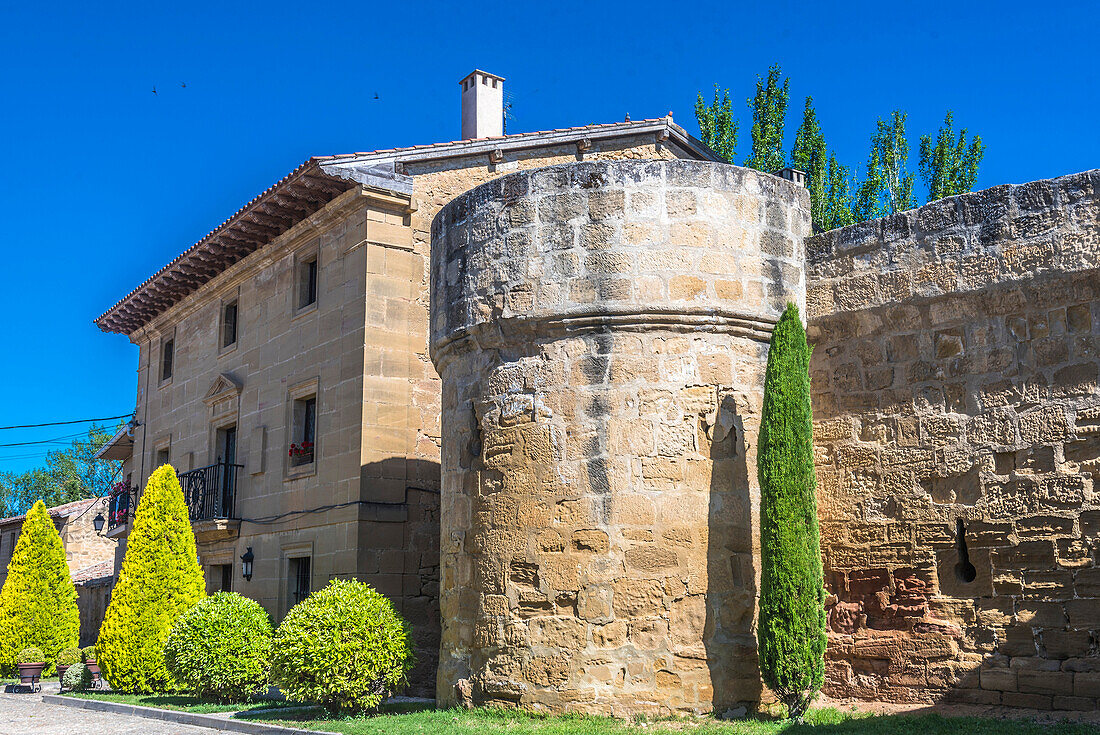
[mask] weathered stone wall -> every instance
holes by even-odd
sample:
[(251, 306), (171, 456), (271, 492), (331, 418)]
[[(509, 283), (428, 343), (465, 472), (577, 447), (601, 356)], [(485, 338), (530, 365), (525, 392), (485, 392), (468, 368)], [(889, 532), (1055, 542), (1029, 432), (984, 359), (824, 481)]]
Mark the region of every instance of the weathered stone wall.
[(800, 239), (809, 230), (807, 193), (782, 179), (719, 164), (651, 161), (563, 165), (505, 176), (454, 199), (433, 221), (431, 353), (443, 379), (441, 610), (444, 628), (437, 688), (440, 702), (506, 703), (541, 709), (616, 713), (724, 710), (760, 697), (753, 630), (757, 568), (754, 451), (768, 334), (785, 303), (804, 294)]
[(938, 202), (908, 212), (813, 237), (806, 242), (820, 509), (830, 605), (827, 694), (870, 699), (928, 701), (950, 695), (975, 702), (1055, 709), (1095, 709), (1100, 694), (1100, 504), (1096, 485), (1100, 464), (1100, 171), (1018, 186), (1003, 186)]

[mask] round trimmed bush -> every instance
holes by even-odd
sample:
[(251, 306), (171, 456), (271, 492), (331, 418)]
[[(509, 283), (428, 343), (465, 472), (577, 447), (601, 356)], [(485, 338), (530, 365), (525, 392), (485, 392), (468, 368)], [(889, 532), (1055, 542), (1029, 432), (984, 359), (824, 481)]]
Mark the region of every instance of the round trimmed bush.
[(77, 648), (65, 648), (58, 654), (55, 662), (57, 666), (70, 666), (82, 662), (81, 654), (81, 650)]
[(83, 663), (77, 663), (67, 667), (62, 680), (62, 688), (75, 692), (85, 691), (91, 687), (92, 681), (92, 674), (89, 668)]
[(37, 647), (28, 647), (23, 649), (17, 654), (16, 663), (26, 664), (29, 663), (40, 663), (46, 660), (44, 651)]
[(219, 592), (194, 605), (179, 618), (170, 632), (165, 649), (165, 664), (174, 681), (197, 696), (224, 701), (242, 701), (266, 686), (273, 629), (268, 614), (260, 604), (236, 593)]
[(353, 580), (335, 580), (291, 609), (275, 632), (272, 662), (272, 680), (290, 700), (319, 703), (333, 713), (353, 713), (373, 709), (407, 683), (407, 674), (414, 664), (409, 628), (388, 599), (366, 584)]
[(94, 645), (90, 645), (81, 649), (81, 653), (83, 661), (96, 661), (96, 654)]

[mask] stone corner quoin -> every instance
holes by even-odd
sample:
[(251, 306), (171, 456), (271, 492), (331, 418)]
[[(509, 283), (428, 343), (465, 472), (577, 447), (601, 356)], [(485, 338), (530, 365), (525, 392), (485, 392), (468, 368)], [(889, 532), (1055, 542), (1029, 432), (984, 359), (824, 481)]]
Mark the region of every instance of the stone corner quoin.
[(808, 193), (780, 178), (714, 162), (637, 160), (567, 164), (518, 172), (486, 183), (450, 201), (432, 221), (430, 348), (443, 383), (439, 700), (617, 714), (722, 711), (766, 698), (757, 671), (754, 620), (759, 568), (755, 452), (768, 335), (788, 300), (803, 309), (811, 338), (817, 468), (830, 627), (826, 690), (829, 695), (929, 702), (950, 695), (971, 701), (1069, 709), (1097, 706), (1100, 510), (1093, 482), (1100, 469), (1100, 277), (1098, 171), (958, 196), (898, 215), (810, 237)]

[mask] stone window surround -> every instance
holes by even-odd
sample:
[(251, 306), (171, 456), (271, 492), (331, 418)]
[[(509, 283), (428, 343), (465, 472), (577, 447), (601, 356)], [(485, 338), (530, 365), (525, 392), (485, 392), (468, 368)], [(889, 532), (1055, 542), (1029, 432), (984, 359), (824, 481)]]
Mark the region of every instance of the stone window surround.
[[(293, 267), (292, 271), (293, 283), (293, 296), (292, 309), (293, 319), (314, 312), (318, 307), (321, 291), (320, 276), (320, 240), (318, 236), (293, 253)], [(300, 306), (302, 298), (302, 267), (311, 262), (316, 263), (316, 269), (314, 287), (314, 300), (308, 304)]]
[(313, 563), (315, 557), (314, 552), (314, 541), (303, 541), (284, 543), (281, 548), (278, 577), (279, 577), (279, 601), (280, 619), (286, 615), (292, 605), (290, 603), (291, 586), (290, 571), (290, 563), (292, 559), (308, 557), (310, 561), (310, 587), (313, 592), (316, 588), (314, 581), (317, 566)]
[(154, 441), (152, 447), (151, 466), (150, 475), (159, 465), (157, 462), (158, 456), (161, 452), (165, 452), (168, 458), (169, 464), (172, 458), (171, 449), (171, 434), (166, 434), (159, 437)]
[[(319, 377), (314, 377), (294, 384), (288, 389), (286, 405), (286, 419), (285, 424), (287, 428), (284, 452), (284, 481), (291, 481), (315, 475), (319, 461), (320, 447), (320, 400)], [(297, 441), (294, 411), (294, 405), (296, 401), (303, 400), (311, 397), (315, 399), (314, 428), (314, 448), (313, 461), (296, 467), (292, 465), (289, 455), (290, 444)]]
[[(218, 357), (231, 353), (237, 349), (241, 339), (241, 328), (242, 322), (241, 315), (240, 288), (239, 283), (220, 298), (217, 322), (216, 340)], [(233, 342), (227, 345), (224, 344), (224, 338), (226, 307), (235, 302), (237, 307), (235, 331), (235, 338)]]

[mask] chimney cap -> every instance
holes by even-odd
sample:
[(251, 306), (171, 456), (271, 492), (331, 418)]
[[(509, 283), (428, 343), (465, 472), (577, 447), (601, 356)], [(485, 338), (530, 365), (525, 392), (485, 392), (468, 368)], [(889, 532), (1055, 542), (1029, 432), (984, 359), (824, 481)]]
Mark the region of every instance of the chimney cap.
[(459, 82), (459, 85), (467, 81), (472, 76), (479, 74), (483, 76), (501, 81), (501, 82), (506, 81), (504, 77), (475, 68), (473, 71), (463, 77)]

